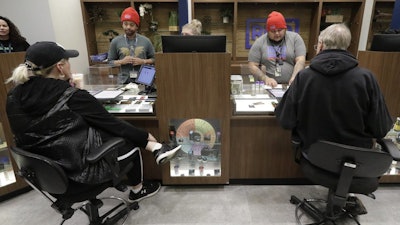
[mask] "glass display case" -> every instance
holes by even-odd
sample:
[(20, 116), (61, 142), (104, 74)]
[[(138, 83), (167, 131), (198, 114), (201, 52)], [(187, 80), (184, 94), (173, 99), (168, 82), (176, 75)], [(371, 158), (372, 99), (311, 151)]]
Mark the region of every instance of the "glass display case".
[[(400, 117), (397, 117), (396, 121), (393, 127), (387, 134), (385, 137), (386, 138), (392, 140), (392, 142), (396, 144), (397, 148), (399, 148), (400, 150)], [(386, 174), (389, 175), (396, 175), (400, 174), (400, 162), (394, 161), (393, 161), (391, 166), (389, 170), (388, 170)]]
[(142, 85), (132, 83), (125, 85), (115, 85), (111, 84), (107, 85), (84, 85), (83, 89), (87, 90), (90, 93), (101, 102), (107, 111), (114, 114), (138, 114), (154, 115), (155, 112), (154, 107), (156, 99), (156, 96), (138, 94), (146, 88)]
[(279, 84), (277, 87), (271, 88), (270, 86), (264, 85), (264, 83), (257, 81), (253, 75), (245, 74), (241, 75), (231, 75), (231, 98), (233, 102), (234, 108), (234, 115), (240, 115), (238, 114), (248, 115), (252, 114), (269, 115), (273, 115), (274, 113), (275, 107), (278, 103), (278, 98), (281, 98), (284, 93), (287, 89), (287, 86)]
[(221, 128), (218, 120), (193, 118), (195, 119), (175, 119), (171, 120), (169, 133), (171, 142), (176, 145), (181, 145), (182, 147), (177, 156), (170, 162), (170, 173), (171, 177), (179, 177), (189, 176), (193, 177), (200, 176), (217, 177), (221, 176)]
[(15, 177), (13, 168), (11, 162), (10, 156), (8, 150), (8, 146), (6, 140), (2, 124), (0, 121), (0, 187), (3, 187), (15, 182), (16, 182), (16, 177)]
[(0, 85), (0, 200), (8, 197), (10, 193), (16, 192), (28, 186), (24, 180), (19, 177), (15, 175), (16, 165), (15, 165), (10, 153), (10, 147), (14, 145), (13, 140), (13, 135), (9, 124), (7, 119), (6, 106), (6, 100), (7, 94), (13, 86), (11, 83), (6, 83), (6, 81), (15, 67), (24, 61), (25, 56), (25, 52), (18, 52), (14, 53), (8, 53), (0, 54), (0, 78), (2, 85)]

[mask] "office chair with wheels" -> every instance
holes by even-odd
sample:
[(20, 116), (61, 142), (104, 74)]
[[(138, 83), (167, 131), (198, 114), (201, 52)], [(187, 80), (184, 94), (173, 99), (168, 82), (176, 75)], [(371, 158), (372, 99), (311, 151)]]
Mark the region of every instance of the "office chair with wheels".
[[(73, 216), (76, 210), (82, 210), (88, 217), (90, 225), (108, 224), (107, 225), (115, 224), (121, 220), (123, 224), (131, 209), (135, 210), (139, 208), (138, 202), (130, 203), (121, 198), (112, 197), (99, 199), (97, 196), (110, 186), (122, 191), (126, 190), (126, 186), (122, 184), (122, 179), (127, 171), (132, 168), (133, 163), (127, 163), (124, 167), (120, 166), (116, 159), (117, 149), (124, 144), (124, 140), (120, 138), (114, 138), (100, 146), (94, 154), (88, 155), (87, 159), (90, 163), (94, 163), (100, 160), (106, 160), (113, 172), (113, 177), (112, 181), (100, 184), (93, 185), (78, 183), (68, 179), (66, 174), (62, 167), (49, 158), (29, 152), (17, 147), (12, 147), (11, 152), (19, 169), (16, 173), (23, 178), (32, 187), (44, 195), (52, 204), (52, 208), (62, 215), (62, 224)], [(101, 215), (98, 210), (103, 206), (103, 199), (111, 199), (119, 200), (119, 204)], [(81, 203), (80, 206), (73, 208), (74, 203)]]
[(325, 141), (319, 141), (313, 144), (305, 151), (301, 151), (299, 163), (305, 177), (314, 183), (329, 188), (327, 200), (315, 199), (307, 199), (301, 200), (295, 196), (291, 196), (290, 202), (297, 205), (296, 210), (296, 219), (298, 224), (301, 224), (299, 212), (300, 209), (316, 222), (311, 224), (323, 224), (327, 222), (335, 224), (335, 221), (347, 218), (351, 218), (358, 224), (360, 224), (357, 218), (359, 215), (368, 213), (362, 203), (354, 194), (363, 194), (375, 199), (373, 192), (378, 188), (380, 176), (387, 172), (391, 165), (393, 160), (400, 161), (400, 151), (391, 140), (381, 140), (377, 142), (382, 147), (378, 148), (369, 149), (351, 146)]

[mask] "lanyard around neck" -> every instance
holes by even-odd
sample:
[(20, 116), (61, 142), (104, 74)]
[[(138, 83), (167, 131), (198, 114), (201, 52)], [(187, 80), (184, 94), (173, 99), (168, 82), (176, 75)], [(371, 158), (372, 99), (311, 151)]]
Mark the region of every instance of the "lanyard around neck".
[(276, 58), (281, 59), (282, 59), (282, 53), (283, 45), (285, 41), (285, 38), (283, 38), (279, 44), (275, 45), (273, 44), (275, 43), (268, 39), (268, 41), (271, 45), (275, 52)]
[(136, 35), (133, 43), (133, 45), (129, 43), (131, 43), (132, 42), (128, 40), (130, 39), (125, 35), (123, 36), (125, 36), (125, 40), (127, 45), (130, 52), (130, 53), (131, 56), (135, 56), (135, 50), (137, 42), (137, 37)]

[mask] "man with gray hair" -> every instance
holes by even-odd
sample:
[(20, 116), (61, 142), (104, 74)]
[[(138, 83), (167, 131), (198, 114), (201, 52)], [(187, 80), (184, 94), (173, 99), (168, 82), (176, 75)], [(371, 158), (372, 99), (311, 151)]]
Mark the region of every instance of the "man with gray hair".
[(312, 59), (309, 67), (299, 72), (290, 87), (286, 92), (275, 110), (276, 116), (280, 124), (283, 128), (292, 130), (292, 137), (294, 141), (299, 142), (301, 149), (306, 149), (313, 143), (319, 140), (324, 140), (349, 145), (368, 148), (373, 147), (373, 138), (383, 138), (394, 124), (388, 110), (386, 104), (375, 77), (369, 70), (358, 67), (358, 60), (346, 50), (349, 46), (351, 41), (351, 32), (345, 24), (332, 24), (320, 33), (316, 50), (318, 54)]

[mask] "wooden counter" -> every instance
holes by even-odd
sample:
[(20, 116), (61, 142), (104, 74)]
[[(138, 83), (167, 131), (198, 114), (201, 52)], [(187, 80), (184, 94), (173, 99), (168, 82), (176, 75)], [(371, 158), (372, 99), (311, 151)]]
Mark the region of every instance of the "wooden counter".
[(400, 72), (399, 68), (400, 62), (400, 52), (389, 52), (367, 51), (358, 51), (359, 66), (366, 68), (370, 70), (374, 73), (376, 77), (380, 87), (383, 94), (390, 113), (394, 117), (400, 116), (400, 103), (399, 99), (400, 95)]
[(274, 116), (261, 116), (233, 116), (231, 120), (230, 163), (230, 179), (282, 179), (301, 178), (303, 177), (299, 166), (295, 163), (293, 151), (291, 147), (290, 135), (290, 131), (282, 129)]
[[(228, 119), (228, 126), (224, 128), (230, 132), (222, 138), (230, 140), (225, 146), (229, 146), (227, 155), (228, 179), (248, 183), (271, 183), (267, 180), (278, 180), (282, 183), (294, 183), (298, 180), (304, 178), (300, 168), (295, 162), (290, 140), (290, 131), (281, 128), (273, 115), (233, 115), (232, 110), (227, 110), (222, 115), (220, 111), (211, 112), (221, 118), (224, 114)], [(157, 117), (141, 118), (120, 117), (138, 126), (144, 127), (162, 140), (167, 138), (167, 118), (163, 115), (167, 112), (170, 118), (175, 116), (180, 117), (188, 117), (193, 116), (206, 118), (210, 113), (211, 108), (196, 110), (194, 105), (186, 105), (188, 96), (182, 93), (188, 94), (202, 105), (206, 106), (209, 102), (202, 99), (212, 99), (214, 106), (229, 107), (226, 103), (221, 104), (221, 95), (227, 87), (219, 90), (215, 89), (212, 95), (197, 96), (192, 90), (186, 90), (182, 84), (190, 81), (175, 83), (171, 76), (177, 71), (167, 66), (177, 64), (177, 62), (164, 64), (168, 72), (168, 76), (163, 76), (166, 85), (164, 91), (171, 87), (178, 92), (171, 98), (167, 95), (159, 100), (168, 102), (161, 105), (163, 110), (157, 112)], [(400, 75), (397, 69), (400, 57), (400, 53), (359, 52), (360, 66), (368, 68), (374, 72), (383, 92), (390, 111), (393, 116), (400, 116), (400, 102), (398, 98), (400, 91), (398, 87)], [(144, 174), (147, 179), (164, 179), (167, 175), (154, 162), (154, 157), (146, 152), (144, 156), (145, 160), (145, 169)], [(400, 175), (386, 175), (381, 178), (381, 183), (400, 183)], [(196, 80), (193, 85), (203, 94), (203, 90), (199, 86), (208, 90), (208, 85), (204, 82), (205, 78)], [(190, 67), (188, 62), (180, 64), (188, 71), (196, 73), (196, 79), (202, 76)], [(235, 70), (231, 68), (232, 72), (239, 74), (243, 71), (243, 66), (238, 66)], [(169, 107), (176, 107), (177, 102), (182, 102), (183, 110), (173, 109)], [(168, 184), (185, 184), (178, 182), (179, 178), (174, 178), (173, 181), (169, 180)], [(177, 80), (182, 81), (186, 79), (186, 73), (180, 74)], [(201, 184), (203, 180), (194, 178), (192, 184)], [(209, 83), (214, 79), (208, 78)], [(227, 99), (225, 93), (223, 98)], [(162, 118), (162, 123), (158, 122)], [(158, 128), (162, 124), (162, 129)], [(181, 58), (182, 63), (185, 60)]]

